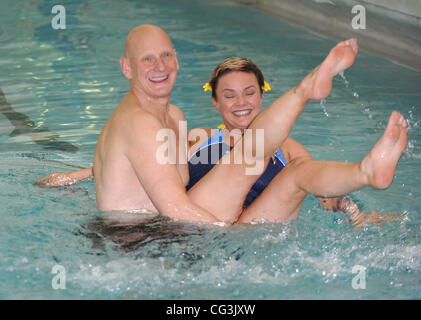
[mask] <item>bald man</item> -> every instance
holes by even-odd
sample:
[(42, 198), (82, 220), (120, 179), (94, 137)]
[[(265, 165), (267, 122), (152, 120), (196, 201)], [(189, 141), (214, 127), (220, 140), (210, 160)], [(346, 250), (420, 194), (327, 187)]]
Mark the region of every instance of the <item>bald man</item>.
[[(181, 110), (170, 103), (170, 97), (179, 66), (175, 50), (168, 35), (157, 26), (143, 25), (133, 29), (126, 38), (125, 55), (119, 60), (123, 75), (130, 80), (130, 89), (107, 121), (99, 137), (94, 158), (94, 170), (97, 205), (100, 210), (133, 210), (143, 208), (174, 218), (193, 221), (221, 222), (231, 224), (237, 221), (240, 215), (250, 221), (256, 216), (256, 211), (243, 208), (243, 202), (249, 190), (260, 175), (246, 175), (246, 163), (233, 163), (234, 155), (243, 152), (243, 138), (222, 159), (222, 164), (218, 164), (186, 194), (185, 187), (189, 180), (187, 161), (185, 157), (187, 145), (186, 137), (180, 136), (179, 125), (186, 118)], [(328, 96), (331, 90), (333, 77), (353, 64), (358, 50), (358, 43), (353, 39), (339, 43), (333, 48), (323, 63), (302, 80), (298, 85), (279, 98), (256, 117), (248, 129), (264, 129), (264, 151), (260, 158), (266, 165), (276, 149), (283, 144), (297, 118), (310, 99), (322, 99)], [(382, 189), (390, 185), (397, 162), (406, 144), (406, 123), (400, 114), (394, 113), (391, 117), (385, 133), (362, 163), (360, 175), (351, 189), (355, 190), (367, 185)], [(177, 164), (161, 163), (156, 158), (162, 143), (156, 138), (163, 129), (175, 133)], [(389, 154), (387, 160), (383, 160), (385, 153)]]
[[(170, 97), (179, 67), (176, 52), (168, 35), (159, 27), (148, 25), (135, 27), (126, 38), (125, 57), (120, 58), (120, 66), (125, 77), (130, 80), (130, 89), (107, 121), (98, 139), (94, 160), (94, 170), (97, 205), (100, 210), (127, 210), (143, 208), (183, 219), (196, 220), (190, 215), (176, 215), (176, 210), (185, 206), (189, 211), (201, 213), (201, 220), (218, 221), (214, 216), (192, 203), (186, 194), (185, 187), (189, 179), (187, 164), (169, 165), (161, 165), (156, 160), (156, 152), (159, 145), (155, 139), (159, 130), (166, 128), (178, 134), (179, 121), (186, 121), (183, 112), (177, 107), (170, 103)], [(178, 150), (183, 149), (185, 145), (177, 145)]]

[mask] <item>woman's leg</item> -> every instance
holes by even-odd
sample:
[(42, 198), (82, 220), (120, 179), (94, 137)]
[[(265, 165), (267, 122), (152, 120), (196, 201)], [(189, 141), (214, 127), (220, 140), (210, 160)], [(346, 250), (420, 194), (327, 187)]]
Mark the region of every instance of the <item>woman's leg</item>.
[(387, 188), (392, 182), (398, 161), (407, 144), (407, 122), (399, 112), (393, 112), (389, 119), (388, 125), (383, 135), (361, 162), (354, 163), (312, 160), (311, 157), (297, 159), (288, 164), (271, 182), (261, 195), (240, 215), (239, 222), (250, 222), (255, 219), (263, 219), (276, 222), (283, 222), (297, 218), (300, 209), (307, 194), (313, 194), (318, 196), (335, 197), (357, 190), (365, 186), (369, 186), (380, 189)]
[[(263, 154), (257, 156), (257, 161), (263, 161), (265, 169), (269, 160), (277, 148), (281, 146), (287, 137), (294, 123), (310, 99), (322, 99), (329, 95), (331, 90), (333, 77), (352, 65), (358, 52), (358, 42), (353, 39), (340, 43), (332, 49), (326, 59), (314, 70), (302, 80), (300, 84), (279, 98), (256, 117), (249, 127), (255, 135), (257, 129), (264, 129), (264, 139)], [(244, 200), (249, 190), (260, 174), (246, 175), (247, 164), (243, 161), (239, 163), (234, 163), (234, 159), (238, 159), (238, 154), (242, 155), (244, 160), (244, 139), (241, 139), (234, 147), (232, 151), (223, 157), (221, 162), (217, 165), (188, 192), (189, 197), (197, 204), (209, 211), (221, 220), (232, 222), (236, 221), (241, 213)], [(256, 154), (257, 146), (253, 142), (252, 147), (252, 154)]]

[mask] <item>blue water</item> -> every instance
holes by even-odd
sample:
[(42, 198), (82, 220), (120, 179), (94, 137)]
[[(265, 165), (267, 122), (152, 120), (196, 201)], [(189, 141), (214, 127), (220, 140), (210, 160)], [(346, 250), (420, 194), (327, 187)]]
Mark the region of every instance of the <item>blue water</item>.
[[(294, 127), (291, 136), (306, 146), (316, 159), (358, 161), (367, 153), (382, 133), (392, 110), (399, 110), (409, 121), (409, 145), (399, 163), (392, 187), (382, 191), (365, 188), (351, 195), (364, 211), (404, 213), (405, 217), (397, 223), (361, 228), (352, 228), (344, 214), (326, 212), (311, 195), (305, 202), (298, 220), (287, 224), (268, 223), (227, 229), (178, 223), (144, 213), (136, 214), (144, 220), (132, 228), (110, 228), (105, 225), (103, 213), (96, 211), (94, 183), (87, 181), (75, 186), (43, 190), (32, 185), (38, 178), (55, 171), (67, 171), (91, 165), (97, 137), (104, 123), (129, 87), (121, 73), (118, 62), (127, 32), (137, 24), (150, 23), (162, 26), (172, 37), (181, 66), (172, 101), (185, 111), (189, 128), (200, 126), (217, 126), (221, 120), (211, 103), (210, 94), (202, 92), (202, 85), (208, 81), (212, 69), (224, 58), (235, 55), (246, 56), (259, 64), (273, 90), (265, 95), (264, 107), (294, 85), (324, 58), (334, 43), (260, 12), (225, 1), (73, 1), (65, 5), (67, 30), (52, 30), (51, 25), (53, 1), (19, 1), (5, 0), (0, 3), (0, 86), (21, 127), (17, 128), (7, 117), (3, 106), (0, 118), (0, 277), (0, 299), (45, 299), (68, 298), (118, 299), (129, 298), (154, 299), (421, 299), (421, 130), (420, 91), (421, 74), (361, 51), (354, 66), (334, 81), (334, 90), (322, 106), (319, 102), (310, 102)], [(353, 289), (353, 266), (366, 267), (365, 289)], [(65, 271), (65, 289), (53, 289), (55, 265), (63, 266)], [(134, 242), (123, 245), (117, 241), (129, 233)]]

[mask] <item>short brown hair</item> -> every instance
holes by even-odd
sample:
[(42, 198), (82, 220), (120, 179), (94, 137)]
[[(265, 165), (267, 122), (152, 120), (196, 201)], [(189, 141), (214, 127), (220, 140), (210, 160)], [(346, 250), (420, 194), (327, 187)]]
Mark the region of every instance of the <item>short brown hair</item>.
[(264, 76), (260, 68), (254, 63), (250, 60), (242, 57), (231, 57), (226, 59), (215, 68), (212, 73), (209, 83), (212, 89), (212, 97), (217, 100), (216, 94), (216, 90), (219, 78), (223, 75), (232, 72), (236, 71), (252, 73), (255, 75), (260, 88), (260, 92), (263, 93), (264, 82)]

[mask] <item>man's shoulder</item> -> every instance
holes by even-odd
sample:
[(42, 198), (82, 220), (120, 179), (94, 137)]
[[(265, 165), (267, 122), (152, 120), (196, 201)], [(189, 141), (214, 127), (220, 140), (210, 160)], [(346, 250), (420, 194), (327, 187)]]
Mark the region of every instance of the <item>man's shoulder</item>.
[(130, 150), (134, 144), (138, 147), (148, 145), (155, 140), (157, 132), (163, 128), (162, 122), (151, 113), (140, 108), (134, 108), (129, 110), (125, 110), (113, 118), (113, 124), (111, 127), (116, 138), (119, 139), (122, 145), (129, 146)]
[(182, 110), (182, 109), (175, 105), (171, 104), (170, 107), (170, 112), (172, 115), (174, 119), (180, 120), (184, 120), (186, 119), (183, 111)]
[(129, 92), (122, 100), (117, 108), (119, 114), (119, 118), (121, 118), (116, 121), (123, 122), (120, 120), (124, 119), (123, 126), (127, 126), (131, 124), (137, 125), (140, 123), (147, 124), (151, 123), (152, 124), (161, 123), (153, 114), (142, 108), (138, 100), (134, 96), (134, 95)]
[(197, 128), (193, 128), (190, 130), (192, 134), (200, 133), (205, 132), (209, 137), (214, 133), (218, 131), (209, 127), (195, 127)]
[(126, 120), (122, 125), (126, 127), (134, 127), (139, 130), (139, 126), (145, 127), (161, 127), (162, 125), (161, 121), (154, 115), (151, 113), (141, 108), (131, 108), (129, 112), (125, 112), (125, 120)]

